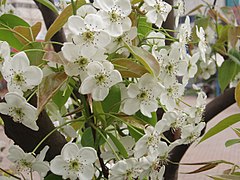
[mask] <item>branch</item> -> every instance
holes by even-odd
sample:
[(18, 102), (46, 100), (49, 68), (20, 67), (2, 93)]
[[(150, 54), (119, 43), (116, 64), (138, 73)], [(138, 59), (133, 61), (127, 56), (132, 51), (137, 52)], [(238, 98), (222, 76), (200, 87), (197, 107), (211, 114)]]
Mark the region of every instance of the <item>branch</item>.
[[(48, 8), (40, 3), (34, 0), (34, 1), (38, 7), (41, 12), (47, 29), (49, 29), (49, 28), (53, 23), (57, 17), (57, 14), (56, 14)], [(66, 42), (66, 39), (63, 29), (62, 29), (56, 33), (52, 38), (51, 40), (54, 41), (64, 43), (62, 42)], [(60, 45), (54, 44), (53, 46), (55, 51), (57, 52), (61, 51), (61, 47)], [(54, 4), (54, 0), (48, 0), (51, 2)]]

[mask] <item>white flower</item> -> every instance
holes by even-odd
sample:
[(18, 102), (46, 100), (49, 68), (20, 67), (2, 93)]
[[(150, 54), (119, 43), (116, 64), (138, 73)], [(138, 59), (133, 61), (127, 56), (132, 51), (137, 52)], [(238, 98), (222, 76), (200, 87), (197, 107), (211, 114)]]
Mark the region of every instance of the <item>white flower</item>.
[(206, 62), (206, 56), (207, 46), (205, 36), (205, 32), (203, 28), (201, 26), (199, 31), (197, 25), (196, 27), (196, 34), (200, 41), (199, 40), (198, 49), (199, 47), (201, 57), (204, 62)]
[(234, 78), (232, 82), (230, 83), (230, 87), (236, 87), (238, 84), (240, 80), (240, 71)]
[(10, 92), (5, 95), (5, 99), (6, 103), (0, 103), (0, 113), (11, 116), (12, 117), (14, 122), (18, 122), (33, 130), (37, 131), (39, 129), (36, 123), (37, 117), (37, 109), (28, 103), (27, 103), (26, 99), (17, 93), (13, 92)]
[(93, 164), (97, 159), (97, 154), (95, 150), (93, 148), (89, 147), (84, 147), (80, 149), (79, 149), (77, 145), (73, 143), (67, 143), (63, 148), (61, 152), (61, 155), (56, 156), (50, 163), (50, 169), (53, 173), (57, 175), (61, 175), (63, 179), (67, 179), (68, 178), (72, 180), (74, 180), (78, 178), (81, 179), (88, 180), (92, 179), (93, 176), (95, 172)]
[(21, 94), (22, 94), (22, 90), (24, 92), (29, 89), (31, 89), (38, 85), (39, 85), (42, 80), (43, 76), (42, 70), (39, 68), (35, 66), (30, 66), (30, 64), (29, 60), (27, 56), (24, 52), (20, 52), (13, 56), (13, 58), (8, 61), (5, 62), (3, 66), (2, 73), (4, 78), (7, 82), (8, 90), (11, 92), (15, 91)]
[(0, 43), (0, 71), (2, 71), (2, 67), (4, 62), (9, 60), (10, 58), (10, 48), (9, 44), (5, 41), (1, 42)]
[(132, 24), (130, 18), (128, 17), (131, 12), (131, 4), (129, 0), (95, 0), (93, 4), (95, 4), (93, 5), (101, 10), (97, 12), (102, 17), (106, 27), (105, 29), (111, 36), (116, 37), (120, 36), (124, 33), (122, 32), (129, 31), (130, 29)]
[(122, 77), (118, 70), (114, 70), (114, 65), (107, 61), (102, 62), (104, 63), (96, 62), (91, 62), (87, 67), (88, 76), (82, 83), (80, 87), (79, 92), (83, 94), (89, 94), (91, 93), (93, 100), (97, 101), (101, 101), (105, 99), (109, 92), (109, 88), (118, 83), (122, 81)]
[(143, 164), (140, 164), (135, 158), (131, 158), (129, 159), (125, 159), (117, 162), (110, 170), (110, 175), (109, 179), (112, 180), (120, 180), (133, 179), (137, 179), (140, 175), (143, 169), (142, 168)]
[(184, 23), (182, 24), (181, 25), (179, 29), (179, 33), (178, 33), (177, 37), (179, 40), (179, 42), (185, 44), (190, 41), (192, 30), (191, 32), (191, 27), (190, 20), (189, 16), (187, 16)]
[(47, 161), (43, 161), (45, 157), (47, 150), (48, 152), (49, 147), (47, 146), (43, 149), (37, 157), (35, 157), (30, 153), (25, 153), (19, 146), (15, 145), (14, 145), (9, 148), (9, 152), (8, 159), (12, 162), (14, 163), (14, 167), (17, 172), (17, 173), (21, 174), (25, 172), (29, 174), (30, 173), (36, 171), (41, 177), (42, 178), (46, 176), (48, 171), (49, 171), (49, 164)]
[(165, 121), (169, 127), (173, 128), (173, 130), (175, 130), (183, 126), (187, 118), (187, 115), (182, 113), (181, 111), (167, 111), (163, 116), (161, 121)]
[(109, 53), (113, 53), (115, 50), (117, 54), (125, 53), (126, 55), (127, 58), (129, 56), (129, 52), (127, 48), (123, 47), (125, 46), (124, 42), (128, 44), (128, 45), (132, 45), (132, 41), (137, 35), (137, 28), (132, 26), (130, 30), (123, 33), (124, 34), (118, 37), (112, 38), (112, 42), (105, 48), (107, 49)]
[(221, 67), (221, 66), (224, 61), (224, 59), (222, 55), (218, 53), (217, 53), (213, 55), (212, 54), (211, 60), (212, 58), (215, 62), (216, 61), (217, 66), (220, 67)]
[(176, 4), (177, 8), (177, 10), (175, 20), (175, 27), (178, 27), (179, 21), (180, 16), (184, 15), (185, 11), (185, 4), (184, 0), (178, 0)]
[(87, 56), (91, 56), (95, 54), (98, 49), (102, 49), (107, 46), (110, 42), (111, 38), (110, 37), (107, 33), (103, 31), (103, 22), (102, 18), (98, 15), (94, 14), (88, 14), (84, 19), (81, 17), (76, 15), (74, 16), (69, 17), (68, 22), (68, 26), (70, 30), (74, 35), (72, 37), (73, 42), (81, 47), (80, 50), (82, 55)]
[(146, 14), (147, 20), (149, 23), (153, 23), (157, 25), (156, 26), (160, 28), (163, 22), (166, 21), (167, 17), (169, 13), (172, 9), (172, 6), (165, 2), (161, 0), (144, 0), (144, 1), (146, 5), (146, 9), (147, 13)]
[(176, 106), (176, 100), (182, 96), (184, 92), (184, 86), (181, 84), (177, 82), (176, 77), (172, 77), (174, 78), (165, 78), (164, 82), (163, 84), (165, 88), (160, 97), (160, 100), (162, 104), (166, 106), (167, 110), (172, 111)]
[(209, 79), (212, 74), (213, 76), (216, 72), (216, 66), (215, 62), (210, 60), (211, 61), (206, 62), (202, 62), (200, 63), (200, 67), (202, 71), (200, 75), (203, 79)]
[(185, 55), (185, 59), (186, 59), (188, 64), (187, 67), (187, 71), (184, 76), (183, 79), (183, 84), (187, 84), (187, 83), (189, 79), (194, 77), (198, 70), (197, 64), (196, 64), (199, 59), (199, 55), (200, 57), (199, 53), (196, 53), (192, 56), (191, 56), (188, 54)]
[(75, 76), (80, 75), (81, 80), (83, 81), (87, 76), (87, 66), (90, 62), (97, 61), (101, 61), (106, 60), (107, 56), (105, 55), (104, 54), (104, 50), (100, 49), (97, 50), (95, 54), (90, 54), (82, 55), (81, 52), (81, 47), (82, 46), (73, 44), (73, 43), (68, 42), (63, 44), (62, 51), (64, 56), (68, 62), (69, 63), (64, 64), (64, 69), (67, 75), (71, 76)]
[(148, 34), (146, 43), (148, 44), (150, 45), (144, 45), (142, 47), (146, 50), (150, 50), (150, 47), (148, 46), (151, 45), (152, 47), (154, 46), (156, 48), (163, 46), (165, 46), (165, 35), (163, 33), (159, 32), (152, 31)]
[(138, 83), (131, 83), (128, 87), (128, 94), (129, 98), (124, 101), (123, 109), (122, 109), (125, 114), (131, 115), (135, 113), (140, 109), (141, 113), (146, 116), (148, 117), (152, 117), (151, 112), (157, 111), (158, 105), (157, 99), (161, 92), (162, 87), (161, 86), (153, 76), (149, 74), (145, 74), (139, 79)]
[(205, 122), (200, 122), (199, 124), (195, 126), (194, 124), (189, 124), (185, 126), (184, 125), (181, 129), (181, 137), (182, 141), (184, 144), (188, 144), (194, 141), (200, 136), (201, 132), (205, 126)]

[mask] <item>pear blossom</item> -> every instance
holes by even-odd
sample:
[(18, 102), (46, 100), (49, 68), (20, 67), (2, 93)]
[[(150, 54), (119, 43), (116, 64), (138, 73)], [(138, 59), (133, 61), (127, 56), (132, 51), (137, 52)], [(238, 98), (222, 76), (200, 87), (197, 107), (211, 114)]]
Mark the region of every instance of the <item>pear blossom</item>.
[(129, 115), (131, 115), (140, 110), (142, 114), (148, 117), (152, 117), (151, 112), (157, 111), (158, 105), (157, 99), (161, 92), (162, 87), (161, 86), (157, 81), (158, 80), (151, 75), (146, 73), (140, 78), (138, 83), (131, 83), (128, 87), (128, 92), (129, 98), (124, 101), (123, 110), (123, 112)]
[(217, 53), (213, 55), (212, 54), (211, 59), (213, 59), (215, 61), (218, 67), (222, 67), (221, 66), (224, 61), (224, 59), (222, 55), (218, 53)]
[(127, 43), (128, 45), (132, 45), (132, 39), (133, 41), (135, 37), (136, 39), (137, 33), (137, 29), (134, 25), (134, 27), (130, 27), (132, 28), (128, 31), (124, 32), (121, 36), (112, 38), (111, 42), (106, 48), (110, 54), (111, 53), (112, 53), (116, 51), (116, 53), (120, 54), (125, 53), (127, 58), (129, 56), (129, 52), (127, 48), (123, 47), (126, 45), (123, 43)]
[(190, 41), (192, 30), (191, 32), (191, 27), (190, 20), (189, 16), (187, 16), (184, 23), (180, 25), (179, 30), (179, 34), (178, 32), (177, 38), (178, 38), (180, 43), (184, 43), (185, 44)]
[(98, 49), (95, 54), (90, 54), (83, 55), (81, 52), (81, 47), (82, 46), (73, 44), (74, 43), (67, 42), (66, 44), (65, 42), (62, 48), (63, 55), (66, 59), (68, 62), (64, 64), (64, 69), (67, 75), (71, 76), (75, 76), (80, 75), (81, 80), (83, 81), (87, 76), (87, 65), (91, 62), (95, 61), (99, 61), (106, 60), (107, 56), (103, 53), (106, 52), (102, 49)]
[(97, 154), (95, 150), (93, 148), (89, 147), (83, 147), (79, 149), (77, 145), (73, 143), (69, 143), (65, 144), (61, 151), (61, 154), (55, 157), (50, 163), (50, 169), (54, 174), (62, 176), (63, 180), (69, 178), (70, 180), (74, 180), (78, 178), (81, 179), (88, 180), (92, 179), (93, 176), (95, 172), (93, 164), (97, 159)]
[(164, 114), (161, 120), (161, 121), (165, 121), (169, 127), (170, 127), (174, 130), (175, 130), (183, 126), (186, 121), (186, 120), (188, 116), (181, 111), (168, 111), (165, 113)]
[(163, 33), (159, 32), (151, 31), (146, 38), (147, 39), (146, 43), (149, 45), (143, 45), (142, 47), (146, 50), (150, 50), (150, 46), (157, 48), (163, 46), (165, 46), (165, 35)]
[(201, 27), (198, 29), (197, 25), (196, 27), (196, 34), (199, 39), (198, 47), (200, 52), (201, 57), (204, 62), (206, 62), (206, 56), (207, 46), (205, 36), (205, 32), (203, 28)]
[(113, 64), (107, 61), (102, 62), (104, 63), (96, 62), (90, 62), (87, 67), (87, 70), (88, 76), (82, 83), (80, 87), (79, 92), (83, 94), (91, 94), (94, 101), (101, 101), (105, 99), (109, 92), (110, 87), (122, 81), (122, 79), (121, 75), (118, 70), (114, 70)]
[(116, 37), (120, 36), (125, 32), (130, 30), (132, 24), (130, 18), (128, 17), (130, 14), (132, 9), (131, 8), (131, 2), (128, 0), (95, 0), (93, 4), (95, 7), (100, 9), (97, 14), (101, 16), (102, 17), (105, 24), (105, 29), (111, 36)]
[(30, 66), (30, 63), (28, 58), (25, 52), (19, 52), (11, 59), (5, 63), (4, 64), (2, 70), (2, 74), (4, 78), (7, 82), (8, 90), (11, 92), (17, 92), (21, 94), (29, 89), (31, 89), (40, 84), (42, 80), (43, 76), (42, 70), (39, 67), (35, 66)]
[(94, 14), (87, 14), (84, 19), (80, 16), (76, 15), (69, 17), (68, 22), (68, 26), (70, 30), (73, 34), (72, 36), (72, 40), (74, 44), (78, 44), (80, 47), (81, 54), (85, 56), (90, 56), (94, 55), (97, 51), (98, 49), (102, 49), (108, 45), (110, 43), (111, 39), (107, 32), (102, 31), (104, 27), (102, 18), (98, 15)]
[(172, 78), (165, 78), (164, 82), (163, 84), (165, 88), (163, 92), (161, 93), (160, 98), (160, 102), (164, 105), (166, 106), (167, 110), (171, 111), (175, 109), (173, 108), (176, 108), (176, 100), (182, 96), (184, 92), (184, 86), (181, 84), (177, 82), (176, 77)]
[(205, 122), (200, 122), (200, 123), (196, 125), (192, 124), (190, 124), (186, 125), (181, 128), (181, 140), (183, 144), (187, 144), (191, 143), (197, 139), (201, 134), (201, 132), (205, 126)]
[(200, 56), (198, 52), (196, 53), (195, 54), (191, 56), (188, 54), (186, 54), (185, 58), (186, 60), (188, 65), (187, 66), (187, 70), (183, 77), (183, 83), (186, 84), (187, 84), (187, 83), (189, 79), (194, 77), (198, 70), (197, 63), (199, 59), (199, 55)]
[(112, 180), (121, 180), (132, 179), (136, 179), (140, 176), (142, 171), (143, 171), (142, 167), (145, 165), (141, 164), (140, 163), (137, 159), (133, 158), (129, 158), (131, 159), (125, 159), (117, 162), (110, 170), (110, 175), (109, 179)]
[(145, 9), (147, 12), (146, 14), (147, 20), (149, 23), (153, 23), (157, 25), (156, 26), (160, 28), (163, 22), (166, 21), (167, 17), (169, 13), (172, 9), (172, 6), (162, 0), (144, 0), (145, 4)]
[(11, 116), (12, 117), (14, 122), (22, 123), (22, 124), (31, 129), (37, 131), (39, 128), (36, 123), (37, 117), (37, 109), (26, 101), (26, 99), (17, 93), (15, 92), (10, 92), (5, 95), (5, 99), (6, 103), (2, 102), (1, 104), (0, 102), (0, 113)]
[(236, 87), (238, 84), (240, 80), (240, 71), (234, 78), (232, 81), (232, 83), (231, 81), (229, 86), (232, 87)]
[(200, 63), (200, 67), (202, 71), (200, 75), (203, 79), (209, 79), (212, 74), (213, 76), (216, 72), (216, 65), (214, 61), (209, 60), (208, 62), (202, 62)]
[(34, 154), (29, 153), (25, 153), (20, 147), (16, 145), (12, 145), (9, 149), (9, 154), (7, 158), (12, 162), (14, 163), (14, 168), (18, 174), (27, 173), (27, 174), (31, 173), (35, 171), (39, 174), (41, 178), (44, 178), (49, 170), (49, 164), (47, 161), (43, 161), (47, 152), (49, 148), (47, 145), (36, 157), (32, 155)]
[(9, 60), (10, 58), (10, 48), (9, 44), (5, 41), (1, 41), (3, 42), (0, 42), (0, 72), (2, 71), (2, 67), (4, 62)]
[(0, 4), (0, 16), (4, 14), (13, 14), (15, 9), (12, 5), (13, 4), (4, 3), (6, 4)]
[(180, 16), (184, 15), (185, 11), (185, 4), (184, 0), (177, 0), (176, 7), (177, 5), (177, 8), (175, 20), (175, 27), (178, 27), (179, 23), (179, 20)]

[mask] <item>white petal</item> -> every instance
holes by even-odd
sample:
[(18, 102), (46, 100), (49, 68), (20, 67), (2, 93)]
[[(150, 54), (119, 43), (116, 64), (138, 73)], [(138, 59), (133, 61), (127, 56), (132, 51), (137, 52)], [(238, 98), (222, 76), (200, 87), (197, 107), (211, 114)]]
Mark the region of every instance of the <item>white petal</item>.
[(144, 1), (148, 6), (152, 6), (156, 5), (156, 0), (144, 0)]
[(29, 60), (25, 52), (20, 52), (15, 55), (14, 56), (11, 61), (11, 64), (13, 69), (18, 72), (19, 70), (23, 70), (30, 65), (30, 64)]
[(48, 171), (50, 170), (48, 163), (44, 162), (34, 162), (32, 166), (32, 168), (35, 172), (36, 170), (42, 178), (46, 176)]
[(92, 77), (87, 77), (82, 83), (80, 87), (79, 92), (83, 94), (88, 94), (92, 93), (93, 89), (95, 89), (97, 87), (96, 80)]
[(109, 87), (110, 87), (122, 81), (122, 78), (120, 72), (116, 70), (113, 70), (109, 77), (110, 81), (111, 81)]
[(69, 43), (64, 43), (63, 48), (62, 46), (62, 51), (64, 56), (68, 61), (73, 62), (80, 56), (80, 49), (81, 47), (72, 43), (67, 42)]
[(91, 180), (93, 176), (95, 171), (93, 166), (92, 165), (88, 165), (86, 166), (82, 166), (79, 172), (78, 171), (78, 175), (79, 179), (84, 180)]
[(75, 15), (76, 16), (70, 16), (68, 20), (68, 26), (70, 30), (73, 33), (77, 35), (80, 33), (82, 33), (84, 28), (85, 28), (84, 20), (80, 17)]
[(80, 160), (79, 158), (80, 162), (81, 162), (85, 164), (90, 164), (94, 163), (97, 159), (97, 155), (96, 150), (90, 147), (85, 147), (81, 148), (79, 152), (79, 156), (81, 156)]
[(64, 160), (66, 160), (75, 159), (79, 151), (79, 149), (77, 145), (73, 143), (67, 143), (69, 144), (65, 144), (61, 152), (61, 154)]
[(117, 0), (116, 2), (115, 0), (115, 4), (122, 10), (122, 13), (124, 13), (124, 17), (127, 17), (131, 12), (131, 4), (129, 0)]
[(147, 22), (151, 23), (155, 23), (157, 20), (157, 15), (155, 11), (154, 10), (150, 10), (152, 11), (147, 12), (146, 16), (147, 18)]
[(91, 43), (86, 43), (88, 44), (83, 44), (85, 45), (81, 46), (81, 52), (82, 56), (87, 57), (91, 57), (92, 56), (97, 52), (98, 48), (96, 47)]
[(99, 62), (92, 62), (88, 64), (87, 68), (88, 74), (93, 76), (100, 73), (104, 71), (104, 69), (103, 64), (102, 64)]
[(50, 169), (54, 174), (58, 175), (62, 175), (67, 174), (67, 171), (65, 167), (69, 166), (68, 165), (62, 158), (60, 155), (56, 156), (50, 163)]
[(127, 99), (124, 103), (123, 108), (123, 112), (127, 114), (127, 115), (131, 115), (135, 113), (139, 110), (140, 106), (140, 103), (138, 99), (136, 98), (132, 99)]
[(97, 37), (96, 37), (94, 42), (96, 43), (97, 47), (101, 47), (103, 48), (107, 46), (111, 41), (111, 38), (108, 33), (104, 32), (105, 31), (100, 31)]
[(22, 124), (31, 129), (37, 131), (39, 130), (39, 128), (36, 123), (36, 121), (32, 121), (32, 119), (28, 119), (24, 118), (22, 122)]
[(114, 0), (95, 0), (94, 5), (96, 7), (101, 9), (105, 11), (110, 11), (112, 7), (113, 7), (115, 3), (114, 4)]
[(9, 115), (9, 105), (8, 105), (5, 103), (0, 103), (0, 113), (1, 113), (5, 115)]
[(142, 103), (140, 105), (140, 109), (142, 114), (150, 118), (152, 117), (151, 112), (153, 112), (157, 110), (158, 106), (157, 102), (155, 101), (151, 101), (147, 103), (148, 104)]
[(137, 84), (132, 83), (128, 86), (127, 90), (128, 96), (131, 98), (135, 98), (140, 92), (139, 88), (138, 88)]
[(42, 71), (39, 67), (35, 66), (30, 66), (30, 68), (29, 66), (23, 74), (26, 78), (26, 81), (27, 85), (32, 86), (36, 86), (40, 84), (42, 80), (43, 76), (43, 72)]
[(102, 19), (99, 15), (94, 14), (90, 14), (86, 16), (84, 20), (85, 23), (88, 29), (90, 29), (90, 31), (94, 30), (96, 31), (97, 29), (97, 31), (102, 29), (103, 28), (103, 24)]
[(179, 76), (183, 76), (187, 71), (188, 64), (187, 63), (185, 60), (181, 60), (178, 65), (179, 66), (178, 69), (177, 75)]
[(98, 101), (103, 101), (107, 96), (109, 92), (109, 88), (103, 87), (99, 87), (94, 89), (93, 88), (92, 95), (93, 100)]
[(122, 20), (122, 28), (124, 32), (129, 31), (131, 28), (132, 22), (130, 18), (128, 17), (126, 17), (126, 18)]
[(26, 104), (26, 99), (18, 94), (19, 93), (12, 92), (10, 92), (5, 95), (5, 99), (8, 105), (13, 106), (22, 106), (25, 102)]
[(9, 152), (8, 159), (13, 162), (23, 159), (24, 159), (25, 155), (25, 153), (19, 146), (15, 145), (14, 145), (9, 148)]
[(122, 35), (123, 33), (122, 25), (120, 24), (117, 23), (119, 22), (115, 22), (111, 23), (107, 30), (110, 35), (114, 37), (117, 37)]
[(1, 50), (0, 50), (2, 55), (4, 59), (5, 60), (9, 60), (10, 56), (10, 49), (9, 44), (5, 41), (3, 42), (2, 42), (0, 46), (1, 46)]

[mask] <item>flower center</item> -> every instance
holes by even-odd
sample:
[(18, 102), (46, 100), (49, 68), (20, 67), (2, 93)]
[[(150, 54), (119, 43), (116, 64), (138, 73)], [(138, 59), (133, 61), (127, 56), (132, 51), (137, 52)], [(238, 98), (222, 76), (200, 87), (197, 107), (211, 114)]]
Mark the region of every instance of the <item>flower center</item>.
[(69, 166), (69, 170), (78, 171), (80, 167), (80, 163), (76, 160), (72, 160), (71, 162), (70, 160)]
[(81, 56), (78, 60), (74, 62), (76, 64), (80, 66), (80, 68), (82, 68), (86, 67), (86, 66), (88, 63), (88, 59)]
[(154, 5), (155, 8), (157, 13), (162, 13), (163, 11), (163, 7), (159, 4)]
[(25, 80), (25, 79), (22, 73), (17, 74), (17, 72), (13, 77), (13, 81), (17, 84), (22, 84)]
[(106, 75), (102, 73), (97, 75), (96, 74), (95, 78), (97, 82), (97, 84), (101, 85), (105, 83), (106, 81)]
[(84, 41), (92, 42), (94, 39), (94, 32), (90, 31), (87, 31), (83, 33), (83, 37)]
[(112, 22), (116, 22), (119, 21), (120, 17), (119, 14), (116, 13), (116, 11), (112, 11), (110, 14), (110, 19)]

